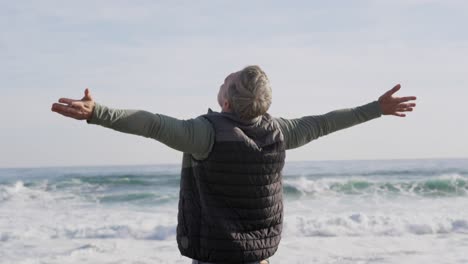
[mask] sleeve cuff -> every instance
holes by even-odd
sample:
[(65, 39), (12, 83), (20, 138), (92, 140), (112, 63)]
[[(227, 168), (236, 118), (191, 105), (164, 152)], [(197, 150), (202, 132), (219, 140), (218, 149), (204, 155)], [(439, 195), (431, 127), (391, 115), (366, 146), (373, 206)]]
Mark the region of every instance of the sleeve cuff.
[(365, 105), (361, 106), (361, 109), (368, 115), (369, 119), (371, 119), (381, 117), (382, 113), (379, 102), (378, 101), (374, 101)]
[(103, 112), (105, 111), (106, 107), (103, 105), (96, 103), (93, 109), (93, 112), (91, 118), (86, 120), (87, 123), (90, 124), (100, 124), (100, 118), (98, 117), (101, 117)]

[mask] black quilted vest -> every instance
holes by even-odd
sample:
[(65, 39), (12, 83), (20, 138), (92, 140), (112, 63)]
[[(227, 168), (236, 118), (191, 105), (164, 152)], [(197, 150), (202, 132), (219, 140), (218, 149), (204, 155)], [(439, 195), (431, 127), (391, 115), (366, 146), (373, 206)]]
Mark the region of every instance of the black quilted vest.
[(276, 253), (281, 237), (283, 214), (282, 191), (282, 170), (285, 158), (285, 148), (282, 134), (277, 125), (268, 114), (248, 122), (241, 121), (234, 114), (210, 112), (204, 118), (210, 121), (215, 131), (215, 142), (208, 157), (203, 160), (196, 160), (189, 154), (184, 153), (181, 179), (177, 233), (177, 242), (181, 254), (190, 258), (206, 262), (221, 263), (240, 263), (257, 261), (266, 259)]

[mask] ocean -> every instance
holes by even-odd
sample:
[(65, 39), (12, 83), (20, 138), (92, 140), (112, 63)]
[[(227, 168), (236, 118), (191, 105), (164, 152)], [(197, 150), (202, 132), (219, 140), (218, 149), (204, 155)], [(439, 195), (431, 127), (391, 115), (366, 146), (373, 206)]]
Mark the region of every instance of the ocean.
[[(279, 249), (270, 259), (271, 263), (438, 263), (468, 263), (468, 159), (426, 159), (422, 160), (375, 160), (287, 162), (283, 173), (285, 215), (283, 236)], [(180, 254), (175, 239), (180, 165), (152, 165), (146, 166), (23, 168), (0, 169), (0, 263), (61, 263), (136, 263), (192, 263)]]

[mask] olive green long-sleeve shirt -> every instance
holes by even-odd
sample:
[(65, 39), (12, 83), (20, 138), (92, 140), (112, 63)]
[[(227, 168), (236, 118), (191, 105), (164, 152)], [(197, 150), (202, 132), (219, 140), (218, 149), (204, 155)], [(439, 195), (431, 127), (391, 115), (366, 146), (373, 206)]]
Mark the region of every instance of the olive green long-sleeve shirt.
[[(185, 120), (181, 120), (160, 114), (155, 114), (141, 110), (115, 109), (96, 103), (93, 113), (92, 118), (86, 122), (91, 124), (95, 124), (110, 128), (121, 132), (133, 134), (155, 139), (172, 148), (183, 152), (192, 154), (196, 159), (203, 159), (207, 157), (210, 152), (214, 142), (214, 129), (207, 119), (201, 117)], [(330, 133), (362, 123), (381, 116), (381, 110), (377, 100), (365, 105), (353, 108), (337, 110), (321, 115), (304, 116), (296, 119), (274, 118), (283, 134), (286, 146), (286, 150), (296, 148), (308, 143), (313, 140)]]

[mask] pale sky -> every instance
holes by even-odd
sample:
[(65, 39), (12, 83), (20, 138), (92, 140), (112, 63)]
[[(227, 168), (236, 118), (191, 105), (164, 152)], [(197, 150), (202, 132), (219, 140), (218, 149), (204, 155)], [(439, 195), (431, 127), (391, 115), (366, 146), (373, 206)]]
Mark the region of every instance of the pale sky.
[(418, 97), (416, 111), (405, 118), (387, 116), (323, 137), (287, 154), (287, 161), (304, 160), (433, 158), (468, 158), (468, 31), (468, 1), (433, 0), (343, 1), (173, 1), (31, 1), (0, 1), (0, 82), (3, 119), (0, 125), (0, 167), (68, 166), (73, 165), (115, 165), (180, 163), (182, 154), (154, 140), (121, 133), (105, 128), (66, 118), (50, 111), (51, 106), (59, 97), (82, 98), (84, 88), (89, 87), (96, 101), (109, 107), (140, 109), (186, 119), (203, 114), (210, 108), (218, 110), (216, 96), (220, 85), (228, 74), (251, 64), (261, 65), (271, 79), (273, 93), (272, 115), (289, 118), (322, 114), (337, 109), (353, 107), (373, 101), (397, 83), (401, 83), (402, 89), (397, 95), (414, 95)]

